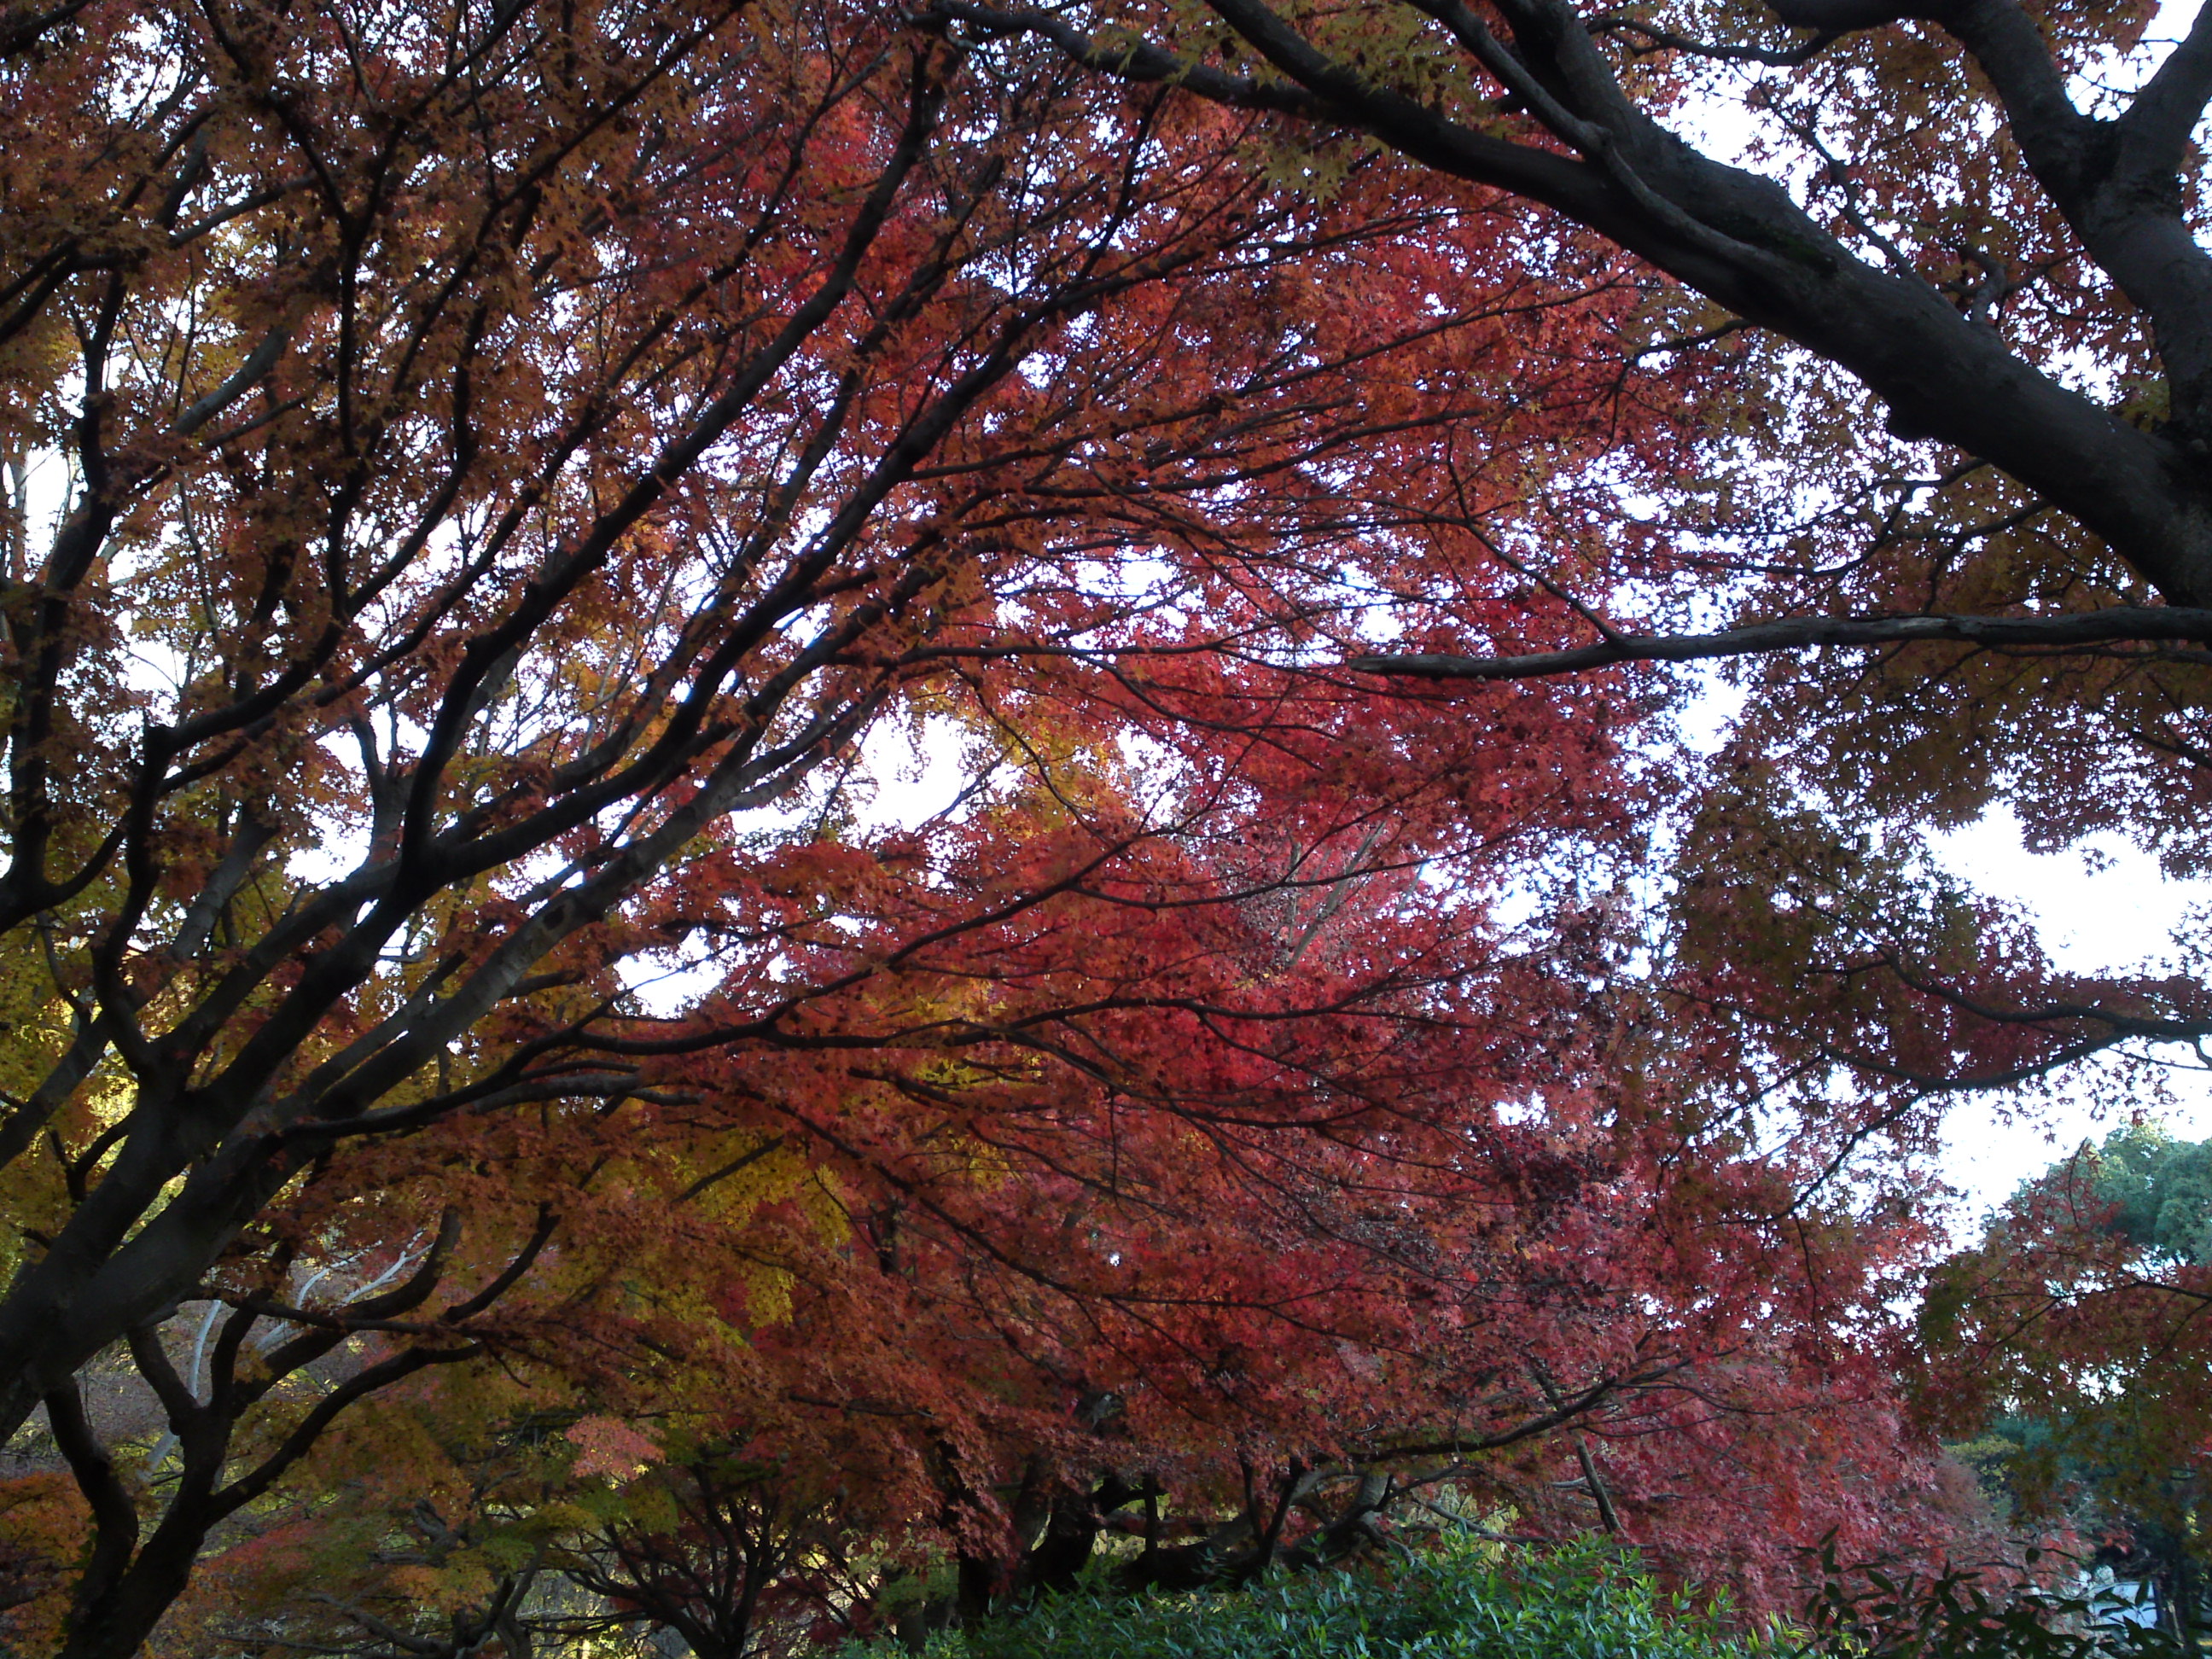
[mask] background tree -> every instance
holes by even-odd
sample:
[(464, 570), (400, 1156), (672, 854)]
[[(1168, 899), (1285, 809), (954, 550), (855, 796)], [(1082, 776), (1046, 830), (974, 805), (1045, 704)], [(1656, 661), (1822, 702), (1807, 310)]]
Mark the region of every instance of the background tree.
[(1976, 1249), (1954, 1256), (1935, 1276), (1921, 1317), (1932, 1352), (1925, 1397), (1939, 1419), (1956, 1432), (1989, 1429), (2014, 1445), (2000, 1476), (2027, 1515), (2067, 1519), (2090, 1541), (2126, 1550), (2156, 1583), (2162, 1608), (2185, 1634), (2199, 1621), (2205, 1581), (2198, 1534), (2208, 1432), (2197, 1382), (2205, 1360), (2206, 1263), (2202, 1249), (2212, 1193), (2204, 1178), (2212, 1144), (2177, 1140), (2154, 1127), (2133, 1124), (2083, 1147), (2018, 1193)]

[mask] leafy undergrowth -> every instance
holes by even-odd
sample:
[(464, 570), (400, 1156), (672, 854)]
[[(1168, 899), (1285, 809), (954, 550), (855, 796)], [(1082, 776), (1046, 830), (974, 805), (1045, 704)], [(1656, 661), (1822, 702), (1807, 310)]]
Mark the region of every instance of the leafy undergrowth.
[(1279, 1579), (1249, 1589), (1141, 1596), (1063, 1596), (1047, 1599), (1031, 1612), (933, 1638), (926, 1659), (1746, 1659), (1757, 1650), (1688, 1600), (1668, 1595), (1613, 1551), (1596, 1545), (1572, 1547), (1537, 1557), (1499, 1553), (1475, 1539), (1456, 1539), (1358, 1571), (1316, 1572)]

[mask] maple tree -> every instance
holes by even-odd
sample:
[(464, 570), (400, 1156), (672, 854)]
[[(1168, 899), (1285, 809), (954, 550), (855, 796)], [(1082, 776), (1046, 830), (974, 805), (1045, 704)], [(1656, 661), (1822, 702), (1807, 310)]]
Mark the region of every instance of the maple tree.
[[(1850, 1099), (1866, 1131), (1930, 1148), (1945, 1102), (1966, 1090), (2048, 1086), (2087, 1059), (2121, 1057), (2102, 1082), (2159, 1097), (2160, 1067), (2203, 1070), (2212, 1003), (2192, 915), (2166, 966), (2094, 974), (2054, 972), (2026, 918), (1969, 890), (1926, 854), (1926, 836), (2005, 805), (2041, 851), (2113, 830), (2181, 874), (2204, 869), (2205, 722), (2212, 307), (2203, 132), (2212, 88), (2212, 8), (1875, 0), (1578, 6), (1571, 0), (1429, 0), (1362, 7), (1236, 0), (1072, 6), (945, 0), (933, 9), (986, 41), (1047, 41), (1100, 74), (1280, 118), (1288, 147), (1322, 162), (1380, 146), (1437, 173), (1496, 188), (1629, 251), (1674, 281), (1671, 327), (1647, 343), (1693, 386), (1702, 434), (1670, 488), (1623, 508), (1653, 532), (1625, 589), (1617, 566), (1593, 580), (1570, 551), (1528, 568), (1583, 610), (1583, 633), (1566, 648), (1534, 652), (1502, 637), (1472, 653), (1343, 638), (1349, 665), (1400, 681), (1477, 684), (1643, 664), (1716, 663), (1744, 693), (1675, 867), (1674, 989), (1717, 1018), (1758, 1028), (1766, 1101), (1817, 1116)], [(1936, 1296), (1953, 1384), (1985, 1403), (1992, 1389), (2160, 1423), (2135, 1452), (2177, 1480), (2201, 1367), (2189, 1270), (2142, 1266), (2143, 1243), (2089, 1229), (2045, 1194)], [(2121, 1405), (2099, 1393), (2113, 1375), (2134, 1377)]]
[[(1376, 506), (1335, 500), (1322, 475), (1359, 453), (1444, 440), (1454, 410), (1402, 437), (1378, 401), (1332, 423), (1349, 362), (1425, 346), (1469, 370), (1468, 332), (1547, 293), (1510, 270), (1480, 303), (1379, 335), (1351, 323), (1310, 343), (1293, 270), (1333, 263), (1352, 286), (1420, 275), (1354, 257), (1389, 228), (1259, 203), (1228, 152), (1150, 166), (1168, 137), (1142, 100), (1049, 175), (1009, 170), (1098, 111), (983, 82), (1004, 137), (947, 127), (951, 52), (866, 17), (830, 52), (832, 18), (703, 17), (678, 35), (610, 13), (602, 46), (504, 11), (436, 40), (378, 36), (380, 70), (325, 78), (321, 52), (367, 53), (351, 19), (127, 12), (50, 19), (21, 41), (22, 154), (84, 176), (39, 218), (20, 215), (18, 447), (58, 449), (69, 473), (51, 544), (15, 544), (10, 895), (27, 1050), (5, 1150), (34, 1158), (64, 1106), (93, 1121), (58, 1174), (88, 1188), (17, 1279), (5, 1315), (15, 1421), (39, 1390), (185, 1290), (258, 1208), (338, 1141), (499, 1105), (627, 1095), (636, 1046), (591, 1046), (617, 960), (732, 927), (708, 902), (744, 879), (786, 955), (837, 956), (836, 917), (815, 895), (893, 860), (817, 835), (787, 870), (724, 821), (791, 799), (896, 695), (972, 697), (981, 729), (1046, 765), (1089, 735), (1041, 684), (994, 692), (982, 668), (1035, 616), (1071, 654), (1182, 597), (1173, 588), (1088, 597), (1087, 515), (1199, 539), (1194, 496), (1279, 471), (1259, 512), (1285, 517), (1267, 581), (1194, 556), (1188, 598), (1235, 611), (1287, 599), (1297, 520), (1341, 542)], [(1261, 294), (1280, 264), (1282, 329), (1189, 386), (1164, 370), (1188, 313)], [(1166, 720), (1237, 714), (1277, 695), (1261, 665), (1250, 683), (1118, 690)], [(1210, 827), (1200, 777), (1168, 812), (1095, 836), (1094, 865)], [(1530, 767), (1563, 783), (1606, 766), (1602, 707)], [(1152, 508), (1143, 450), (1158, 435), (1181, 472)], [(130, 1075), (122, 1118), (86, 1082), (111, 1055)], [(804, 1013), (789, 994), (750, 1013), (762, 1037)], [(338, 875), (292, 867), (347, 834)], [(1609, 297), (1602, 264), (1587, 274), (1594, 319)], [(1340, 824), (1298, 825), (1334, 853)]]
[[(1622, 513), (1709, 471), (1722, 388), (1775, 366), (1729, 332), (1717, 363), (1673, 349), (1685, 303), (1597, 225), (1568, 232), (1494, 186), (1306, 139), (1280, 115), (1099, 76), (1052, 39), (828, 0), (714, 7), (92, 3), (9, 13), (0, 30), (0, 444), (7, 450), (5, 1004), (0, 1414), (52, 1455), (0, 1492), (16, 1640), (81, 1656), (257, 1641), (457, 1653), (659, 1623), (706, 1650), (981, 1610), (1127, 1536), (1137, 1581), (1231, 1579), (1355, 1549), (1406, 1494), (1460, 1492), (1554, 1533), (1597, 1522), (1772, 1605), (1801, 1536), (1941, 1534), (1925, 1451), (1897, 1423), (1881, 1310), (1932, 1233), (1910, 1200), (1877, 1206), (1860, 1148), (1923, 1114), (1929, 1068), (2045, 1065), (2052, 1022), (1997, 1018), (1901, 981), (1796, 965), (1916, 886), (1903, 860), (1839, 848), (1764, 774), (1708, 802), (1672, 932), (1652, 939), (1628, 893), (1670, 790), (1665, 684), (1553, 672), (1638, 654), (1584, 648), (1595, 593), (1662, 613), (1710, 538)], [(1915, 958), (1951, 984), (2017, 976), (2033, 952), (1968, 904), (1911, 910)], [(1513, 665), (1381, 693), (1379, 646)], [(911, 811), (881, 788), (901, 732), (959, 781)], [(1865, 1091), (1820, 1104), (1837, 1054), (1864, 1058)], [(1801, 1110), (1780, 1135), (1753, 1121), (1781, 1079)], [(1747, 911), (1798, 881), (1798, 933)], [(2089, 632), (2137, 638), (2136, 605)]]

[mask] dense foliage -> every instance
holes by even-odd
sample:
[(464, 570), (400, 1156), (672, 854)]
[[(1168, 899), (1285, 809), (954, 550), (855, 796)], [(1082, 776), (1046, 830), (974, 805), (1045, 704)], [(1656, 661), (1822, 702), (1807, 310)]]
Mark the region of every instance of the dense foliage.
[(933, 1638), (924, 1651), (933, 1659), (1345, 1659), (1360, 1654), (1376, 1659), (1723, 1659), (1761, 1650), (1688, 1599), (1666, 1595), (1613, 1551), (1595, 1544), (1530, 1554), (1449, 1533), (1426, 1548), (1398, 1552), (1366, 1571), (1320, 1573), (1271, 1581), (1237, 1593), (1218, 1591), (1153, 1596), (1064, 1595), (1048, 1598), (1025, 1613)]
[[(2212, 21), (2164, 43), (2139, 8), (1836, 0), (1358, 4), (877, 5), (872, 0), (60, 0), (0, 9), (0, 1638), (21, 1654), (503, 1653), (677, 1639), (715, 1659), (811, 1646), (906, 1616), (972, 1626), (1130, 1540), (1129, 1584), (1234, 1582), (1371, 1552), (1409, 1508), (1446, 1497), (1554, 1539), (1598, 1527), (1755, 1611), (1796, 1605), (1806, 1542), (1938, 1557), (2000, 1541), (1908, 1414), (1899, 1307), (1943, 1241), (1927, 1162), (1946, 1099), (2212, 1033), (2203, 961), (2106, 979), (2053, 974), (2024, 920), (1943, 874), (1926, 835), (2007, 799), (2043, 842), (2118, 828), (2182, 870), (2204, 863), (2212, 330), (2194, 137), (2212, 81)], [(2014, 1276), (2052, 1303), (2050, 1375), (2192, 1388), (2198, 1272), (2069, 1233), (2008, 1255), (1928, 1329), (1973, 1347)], [(1738, 662), (1744, 705), (1713, 744), (1685, 741), (1686, 659)], [(1671, 132), (1735, 121), (1765, 181)]]
[(1869, 1659), (2099, 1659), (2099, 1656), (2164, 1659), (2197, 1650), (2188, 1634), (2137, 1620), (2139, 1603), (2115, 1592), (2111, 1582), (2081, 1575), (2080, 1559), (2028, 1550), (2009, 1571), (1949, 1566), (1933, 1574), (1868, 1563), (1848, 1567), (1838, 1561), (1832, 1541), (1822, 1546), (1820, 1582), (1807, 1606), (1805, 1622), (1787, 1644), (1799, 1651), (1864, 1655)]

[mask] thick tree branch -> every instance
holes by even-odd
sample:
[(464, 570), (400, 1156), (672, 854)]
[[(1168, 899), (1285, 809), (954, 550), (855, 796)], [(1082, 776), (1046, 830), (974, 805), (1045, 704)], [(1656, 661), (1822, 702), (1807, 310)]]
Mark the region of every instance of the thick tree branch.
[(2201, 3), (2190, 31), (2134, 100), (2117, 125), (2121, 136), (2123, 168), (2128, 175), (2149, 180), (2170, 177), (2182, 166), (2190, 141), (2203, 120), (2209, 101), (2212, 101), (2212, 0)]
[(1680, 662), (1718, 659), (1814, 647), (1871, 647), (1911, 643), (1954, 641), (1988, 648), (2060, 652), (2113, 643), (2182, 642), (2192, 645), (2212, 645), (2212, 611), (2179, 607), (2112, 607), (2106, 610), (2048, 617), (1990, 617), (1957, 616), (1791, 619), (1705, 635), (1620, 635), (1576, 649), (1492, 658), (1432, 654), (1382, 654), (1348, 659), (1343, 666), (1359, 672), (1423, 680), (1508, 680), (1566, 675), (1631, 662)]

